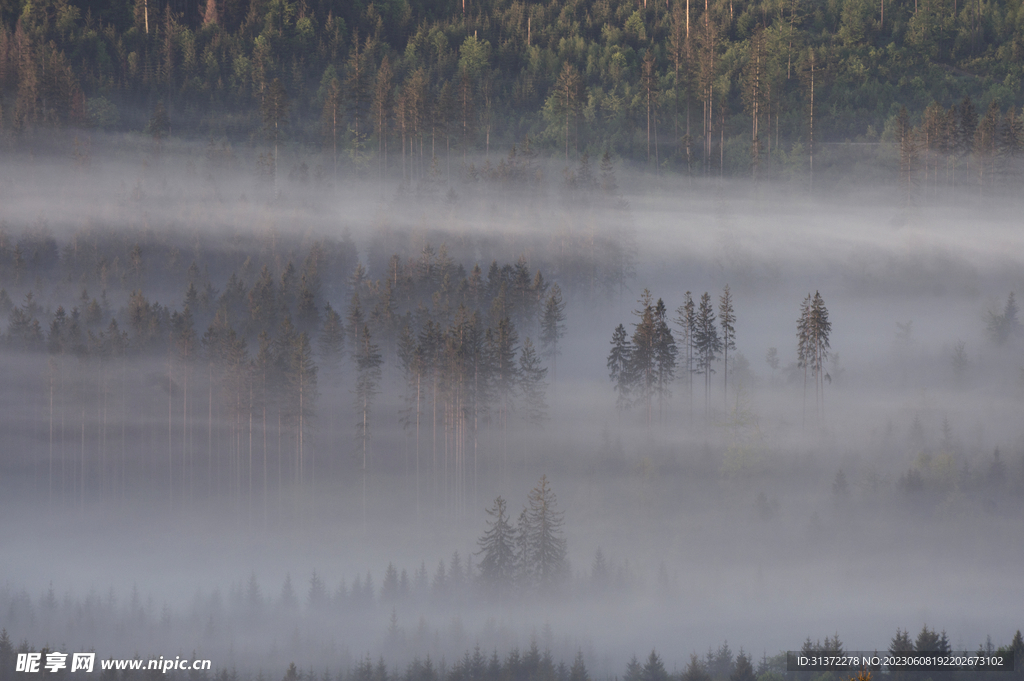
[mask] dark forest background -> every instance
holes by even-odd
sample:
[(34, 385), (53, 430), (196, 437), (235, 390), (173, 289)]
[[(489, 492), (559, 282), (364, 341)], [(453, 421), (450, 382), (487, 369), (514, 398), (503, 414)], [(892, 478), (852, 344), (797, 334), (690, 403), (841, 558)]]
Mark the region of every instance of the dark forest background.
[[(1021, 151), (1021, 59), (1024, 48), (1024, 14), (1017, 0), (829, 0), (691, 0), (412, 1), (174, 0), (0, 1), (0, 130), (16, 136), (60, 126), (178, 136), (221, 144), (268, 141), (297, 151), (288, 167), (302, 173), (333, 173), (346, 164), (371, 167), (385, 176), (413, 183), (438, 170), (474, 175), (481, 154), (503, 157), (513, 145), (559, 156), (572, 168), (585, 153), (596, 162), (606, 152), (643, 167), (713, 175), (849, 177), (839, 168), (881, 166), (910, 184), (998, 184), (1009, 174), (1007, 160)], [(899, 153), (879, 146), (881, 140), (894, 143)]]

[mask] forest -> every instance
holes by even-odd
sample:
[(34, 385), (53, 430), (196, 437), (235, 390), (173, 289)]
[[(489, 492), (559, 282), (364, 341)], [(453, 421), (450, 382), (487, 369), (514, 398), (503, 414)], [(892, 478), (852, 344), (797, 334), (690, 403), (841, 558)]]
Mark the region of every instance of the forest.
[(339, 169), (359, 169), (413, 187), (438, 177), (471, 179), (492, 173), (513, 146), (562, 158), (565, 173), (572, 173), (582, 157), (623, 159), (631, 168), (696, 176), (724, 175), (837, 186), (870, 174), (899, 180), (908, 192), (955, 185), (989, 188), (1015, 186), (1022, 143), (1021, 53), (1024, 48), (1024, 15), (1018, 0), (835, 0), (818, 4), (804, 0), (633, 1), (629, 0), (386, 0), (339, 2), (328, 0), (4, 0), (0, 5), (0, 130), (5, 140), (38, 139), (54, 129), (141, 133), (200, 141), (224, 148), (259, 145), (262, 173), (337, 178)]
[[(1024, 335), (1016, 296), (1024, 285), (1019, 191), (1024, 143), (1024, 3), (1018, 0), (83, 0), (0, 0), (0, 681), (13, 681), (18, 654), (95, 651), (98, 658), (210, 658), (212, 671), (170, 674), (191, 681), (726, 681), (842, 681), (850, 675), (786, 670), (786, 651), (984, 651), (1021, 655), (1020, 519), (1024, 508)], [(1017, 677), (1016, 673), (961, 668), (927, 674), (931, 681)], [(901, 681), (902, 671), (874, 668), (871, 677)], [(141, 674), (103, 670), (110, 681)]]
[[(789, 598), (835, 569), (851, 583), (846, 607), (863, 608), (859, 590), (881, 583), (875, 608), (908, 568), (923, 569), (952, 535), (976, 550), (940, 560), (942, 575), (973, 575), (1013, 591), (1002, 571), (1018, 563), (1014, 529), (1024, 500), (1024, 465), (1013, 415), (1019, 408), (1020, 314), (1013, 294), (1016, 266), (985, 252), (981, 292), (966, 253), (921, 264), (901, 246), (903, 234), (851, 202), (826, 204), (851, 222), (873, 224), (868, 253), (896, 264), (882, 273), (859, 271), (864, 252), (831, 241), (844, 230), (817, 226), (817, 203), (793, 217), (792, 230), (833, 253), (799, 266), (814, 275), (779, 278), (758, 242), (761, 203), (739, 188), (734, 202), (686, 196), (685, 249), (659, 237), (658, 199), (636, 190), (647, 182), (606, 159), (591, 182), (484, 182), (473, 195), (405, 194), (402, 202), (374, 201), (379, 184), (371, 176), (339, 203), (298, 182), (279, 186), (212, 151), (176, 151), (144, 139), (127, 161), (97, 148), (83, 164), (61, 155), (19, 160), (0, 246), (0, 301), (3, 305), (3, 500), (9, 543), (0, 608), (13, 650), (94, 648), (103, 655), (198, 654), (214, 659), (218, 675), (321, 677), (485, 674), (537, 678), (654, 674), (720, 679), (789, 675), (779, 655), (818, 631), (847, 630), (839, 621), (799, 617), (771, 635), (769, 621)], [(972, 610), (953, 590), (945, 608), (883, 620), (894, 629), (948, 620), (953, 630), (941, 645), (964, 650), (1008, 645), (1019, 616), (986, 599), (992, 618), (963, 625), (954, 613)], [(884, 649), (875, 618), (857, 614), (850, 626), (860, 648)], [(37, 177), (53, 173), (65, 186), (43, 210), (31, 201)], [(930, 223), (884, 187), (881, 214)], [(852, 573), (841, 567), (847, 541), (860, 546), (872, 568)], [(980, 242), (999, 244), (1002, 220), (995, 212), (977, 225)], [(700, 235), (716, 221), (734, 234), (725, 247)], [(79, 560), (56, 559), (46, 547), (80, 546), (89, 544)], [(891, 321), (858, 342), (852, 328), (871, 328), (880, 309)], [(935, 583), (925, 579), (910, 590), (926, 602)], [(629, 633), (603, 628), (618, 616), (632, 624)], [(932, 246), (952, 228), (938, 216)], [(903, 289), (881, 309), (875, 295)], [(696, 611), (713, 620), (706, 630), (689, 617)], [(512, 160), (550, 171), (542, 159)], [(738, 611), (725, 593), (743, 592)], [(979, 200), (969, 189), (952, 200)]]

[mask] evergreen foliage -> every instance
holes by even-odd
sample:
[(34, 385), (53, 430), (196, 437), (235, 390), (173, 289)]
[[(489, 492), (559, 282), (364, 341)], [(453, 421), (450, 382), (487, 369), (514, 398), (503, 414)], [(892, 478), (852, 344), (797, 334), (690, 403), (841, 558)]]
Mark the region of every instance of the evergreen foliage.
[[(1024, 41), (1013, 3), (942, 5), (882, 4), (873, 18), (860, 0), (843, 0), (809, 11), (798, 3), (775, 5), (759, 0), (734, 0), (728, 4), (593, 2), (546, 1), (525, 6), (503, 1), (460, 9), (429, 2), (399, 6), (330, 1), (302, 4), (281, 1), (169, 4), (163, 9), (129, 0), (109, 0), (86, 11), (60, 0), (40, 0), (24, 11), (17, 2), (0, 6), (0, 96), (3, 128), (26, 133), (38, 128), (85, 127), (209, 138), (227, 133), (230, 143), (243, 142), (263, 130), (272, 146), (278, 146), (286, 126), (295, 148), (322, 146), (328, 167), (365, 164), (372, 153), (379, 175), (422, 183), (435, 154), (462, 159), (468, 174), (470, 155), (531, 138), (531, 146), (569, 163), (606, 152), (657, 168), (772, 177), (795, 165), (827, 174), (836, 163), (821, 142), (877, 142), (877, 130), (905, 131), (920, 118), (914, 133), (887, 138), (906, 161), (907, 141), (925, 137), (931, 183), (993, 186), (1011, 171), (1001, 165), (1019, 151), (1021, 94), (1010, 85), (1019, 74), (1015, 46)], [(934, 105), (949, 119), (939, 142)], [(269, 159), (275, 178), (278, 150)]]

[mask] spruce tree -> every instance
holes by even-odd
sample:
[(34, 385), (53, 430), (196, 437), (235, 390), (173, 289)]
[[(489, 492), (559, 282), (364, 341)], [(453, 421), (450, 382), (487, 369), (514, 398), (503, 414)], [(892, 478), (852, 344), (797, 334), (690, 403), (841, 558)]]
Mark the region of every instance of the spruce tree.
[(735, 662), (734, 670), (729, 677), (730, 681), (756, 681), (756, 676), (750, 658), (741, 648)]
[(645, 289), (640, 297), (641, 308), (633, 312), (640, 319), (635, 325), (631, 341), (632, 353), (631, 352), (629, 373), (634, 382), (635, 400), (644, 410), (644, 421), (649, 428), (652, 423), (652, 411), (653, 399), (658, 386), (658, 357), (659, 329), (652, 296), (649, 290)]
[(629, 407), (631, 403), (631, 395), (633, 379), (632, 374), (632, 358), (633, 348), (623, 324), (619, 324), (614, 331), (611, 342), (612, 348), (607, 361), (607, 366), (609, 370), (609, 377), (617, 394), (616, 406), (621, 411)]
[(558, 345), (559, 340), (565, 333), (565, 305), (563, 301), (559, 284), (553, 284), (544, 305), (541, 322), (541, 332), (540, 336), (542, 353), (551, 359), (552, 367), (552, 380), (556, 379), (557, 356), (561, 354)]
[(648, 659), (643, 668), (641, 674), (642, 681), (669, 681), (669, 675), (666, 670), (663, 663), (653, 648)]
[(566, 541), (562, 533), (563, 519), (563, 512), (556, 510), (556, 496), (549, 486), (545, 474), (537, 485), (528, 495), (528, 504), (525, 510), (525, 521), (520, 531), (524, 533), (523, 542), (525, 550), (524, 563), (527, 567), (527, 572), (542, 590), (552, 589), (566, 577)]
[[(288, 420), (296, 432), (296, 478), (300, 486), (304, 485), (306, 473), (306, 442), (316, 416), (315, 403), (319, 394), (317, 386), (317, 367), (314, 361), (310, 341), (305, 331), (296, 337), (288, 355), (287, 370), (284, 377), (288, 396)], [(314, 460), (311, 455), (309, 460), (311, 477), (315, 472), (313, 465)]]
[(711, 681), (711, 677), (708, 673), (705, 665), (698, 655), (691, 654), (689, 662), (681, 677), (681, 681)]
[(531, 425), (539, 425), (548, 419), (545, 395), (547, 384), (544, 379), (548, 370), (542, 366), (531, 341), (528, 337), (524, 342), (520, 353), (518, 373), (519, 377), (519, 391), (524, 409), (524, 416)]
[(709, 294), (706, 292), (702, 295), (696, 317), (696, 321), (693, 338), (693, 344), (696, 357), (696, 373), (703, 375), (705, 384), (705, 417), (709, 417), (711, 377), (714, 372), (713, 365), (722, 349), (722, 342), (718, 335), (714, 312)]
[(728, 386), (728, 353), (730, 349), (735, 349), (734, 337), (735, 333), (734, 325), (736, 321), (730, 289), (727, 283), (719, 302), (719, 324), (722, 330), (723, 370), (723, 397), (727, 410), (728, 406), (727, 390)]
[(825, 363), (828, 358), (830, 346), (831, 323), (829, 319), (828, 311), (820, 294), (817, 290), (811, 302), (810, 314), (811, 336), (811, 352), (812, 372), (816, 381), (816, 411), (822, 420), (824, 416), (824, 385), (826, 381), (831, 382), (831, 377), (824, 371)]
[(573, 663), (569, 671), (568, 681), (591, 681), (583, 659), (582, 651), (578, 651)]
[(509, 318), (505, 317), (498, 322), (497, 327), (487, 329), (485, 336), (485, 353), (487, 365), (487, 389), (496, 401), (497, 415), (497, 422), (502, 434), (502, 460), (503, 474), (507, 474), (507, 432), (509, 416), (513, 408), (515, 391), (519, 381), (519, 370), (515, 363), (517, 351), (518, 335), (515, 326)]
[(680, 341), (685, 352), (685, 371), (689, 401), (690, 420), (692, 424), (693, 399), (693, 376), (695, 372), (694, 359), (694, 342), (696, 327), (696, 313), (691, 291), (686, 291), (684, 300), (684, 304), (677, 308), (675, 323), (682, 333)]
[(654, 309), (655, 329), (655, 355), (656, 377), (656, 390), (659, 402), (659, 422), (664, 419), (666, 402), (672, 397), (670, 386), (675, 376), (676, 360), (678, 353), (678, 349), (671, 330), (668, 325), (666, 307), (662, 299), (658, 299)]
[(326, 369), (330, 370), (332, 374), (338, 372), (340, 368), (340, 361), (343, 355), (345, 346), (345, 332), (344, 325), (340, 316), (328, 302), (325, 306), (324, 317), (324, 323), (318, 338), (318, 348), (322, 366)]
[(379, 393), (382, 359), (377, 345), (373, 343), (368, 326), (364, 325), (359, 343), (356, 349), (357, 377), (354, 392), (358, 419), (357, 426), (357, 436), (361, 449), (362, 461), (361, 468), (362, 474), (363, 518), (365, 524), (366, 516), (366, 494), (367, 454), (370, 437), (370, 423), (371, 409), (375, 398)]
[(288, 125), (288, 113), (289, 105), (288, 96), (283, 84), (279, 78), (274, 78), (264, 95), (261, 106), (261, 113), (263, 120), (265, 133), (274, 146), (274, 170), (275, 184), (278, 173), (278, 149), (282, 136), (284, 127)]
[(515, 574), (516, 560), (515, 532), (509, 521), (505, 500), (500, 496), (495, 499), (494, 506), (486, 511), (492, 520), (487, 521), (488, 528), (484, 535), (477, 542), (480, 549), (476, 554), (482, 556), (479, 567), (481, 581), (488, 592), (500, 600), (510, 594)]
[(808, 371), (813, 361), (814, 352), (813, 343), (813, 325), (811, 313), (812, 299), (809, 293), (801, 304), (800, 315), (797, 321), (797, 334), (798, 338), (797, 355), (798, 367), (803, 368), (803, 414), (802, 421), (806, 424), (806, 400)]

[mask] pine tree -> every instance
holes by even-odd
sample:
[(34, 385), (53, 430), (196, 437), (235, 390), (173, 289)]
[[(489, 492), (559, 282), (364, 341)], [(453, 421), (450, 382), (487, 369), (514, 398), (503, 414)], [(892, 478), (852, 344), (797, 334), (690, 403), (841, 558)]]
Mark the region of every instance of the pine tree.
[(826, 381), (831, 382), (831, 377), (824, 371), (825, 363), (828, 358), (830, 347), (831, 324), (829, 320), (828, 311), (819, 292), (817, 290), (811, 303), (810, 314), (811, 368), (816, 381), (816, 410), (819, 414), (819, 418), (824, 419), (824, 385)]
[(318, 338), (318, 348), (322, 366), (333, 374), (337, 373), (340, 368), (340, 362), (344, 352), (345, 344), (345, 329), (340, 316), (328, 302), (325, 306), (324, 317), (324, 323)]
[(362, 473), (363, 515), (364, 524), (366, 519), (366, 496), (367, 454), (370, 437), (370, 423), (371, 409), (375, 398), (379, 393), (382, 359), (378, 347), (373, 343), (368, 326), (364, 326), (356, 351), (357, 377), (354, 391), (356, 408), (359, 419), (357, 423), (357, 438), (360, 444), (362, 457), (361, 469)]
[(0, 671), (0, 678), (4, 681), (12, 681), (17, 675), (10, 673), (15, 667), (15, 655), (14, 648), (6, 628), (3, 628), (0, 632)]
[(514, 581), (516, 552), (515, 541), (515, 532), (511, 525), (507, 514), (505, 500), (500, 496), (495, 499), (494, 506), (485, 512), (494, 520), (487, 521), (488, 529), (477, 542), (480, 549), (477, 554), (482, 556), (479, 566), (481, 581), (489, 592), (500, 601), (509, 595)]
[(999, 314), (990, 312), (987, 330), (990, 338), (996, 345), (1002, 345), (1020, 333), (1020, 322), (1018, 318), (1019, 309), (1015, 301), (1014, 293), (1012, 291), (1008, 296), (1003, 312)]
[(684, 304), (677, 308), (675, 323), (682, 333), (681, 342), (682, 346), (685, 350), (685, 373), (689, 398), (690, 420), (692, 424), (693, 400), (693, 376), (695, 372), (694, 357), (696, 323), (697, 321), (695, 307), (691, 292), (687, 291), (684, 300)]
[(915, 652), (939, 652), (939, 637), (938, 633), (924, 625), (918, 635), (914, 644), (914, 648)]
[(287, 93), (280, 79), (276, 78), (270, 83), (261, 105), (261, 113), (263, 120), (265, 133), (274, 146), (274, 171), (275, 183), (278, 173), (278, 150), (284, 129), (288, 123), (288, 111), (289, 105)]
[(896, 634), (890, 642), (889, 653), (896, 655), (914, 652), (914, 645), (909, 636), (908, 632), (898, 628)]
[(643, 681), (643, 668), (640, 664), (635, 655), (633, 655), (627, 664), (625, 673), (623, 677), (624, 681)]
[(1000, 109), (998, 101), (994, 99), (978, 125), (973, 145), (973, 149), (977, 162), (979, 187), (983, 189), (987, 186), (992, 184), (996, 162), (996, 158), (999, 148)]
[(719, 302), (719, 322), (722, 332), (723, 370), (723, 393), (726, 409), (728, 409), (727, 389), (728, 385), (728, 353), (730, 349), (736, 350), (734, 340), (735, 332), (734, 325), (736, 320), (732, 302), (731, 292), (727, 283)]
[(269, 268), (265, 264), (248, 294), (249, 314), (252, 327), (256, 332), (271, 332), (277, 327), (278, 313), (280, 306), (275, 294), (275, 284)]
[[(305, 469), (306, 465), (305, 454), (306, 442), (316, 416), (315, 403), (319, 394), (317, 384), (317, 367), (314, 361), (309, 338), (306, 332), (301, 332), (295, 339), (288, 353), (287, 370), (284, 377), (288, 398), (288, 423), (295, 429), (296, 439), (296, 478), (300, 487), (304, 485), (306, 477)], [(310, 456), (311, 479), (315, 473), (313, 466), (314, 458)]]
[(574, 65), (565, 60), (557, 80), (553, 87), (552, 95), (556, 114), (564, 118), (565, 164), (569, 163), (568, 154), (570, 133), (569, 135), (570, 122), (575, 120), (580, 106), (580, 97), (579, 92), (581, 81), (579, 74)]
[(911, 125), (909, 115), (905, 107), (901, 107), (896, 119), (895, 132), (899, 153), (900, 162), (899, 185), (903, 193), (905, 202), (909, 204), (912, 200), (915, 186), (914, 175), (917, 167), (918, 151), (918, 134)]
[(568, 681), (591, 681), (583, 659), (582, 651), (578, 651), (574, 661), (569, 671), (569, 676)]
[(528, 504), (521, 519), (520, 531), (525, 553), (524, 557), (525, 573), (543, 590), (551, 589), (561, 582), (566, 575), (566, 540), (562, 534), (563, 512), (556, 510), (556, 496), (549, 486), (545, 474), (537, 485), (528, 495)]
[(612, 348), (607, 361), (607, 366), (609, 370), (609, 377), (617, 394), (616, 406), (621, 411), (629, 407), (632, 402), (632, 387), (633, 379), (631, 375), (633, 347), (623, 325), (619, 324), (614, 331), (611, 342)]
[(394, 104), (392, 86), (393, 73), (389, 57), (385, 54), (382, 59), (377, 71), (373, 94), (373, 108), (375, 129), (378, 139), (378, 171), (379, 179), (382, 183), (387, 163), (387, 132), (391, 115), (391, 110)]
[(548, 296), (545, 301), (542, 313), (540, 338), (542, 354), (551, 359), (552, 377), (553, 382), (556, 378), (557, 356), (561, 353), (558, 346), (559, 339), (565, 334), (565, 305), (563, 301), (559, 284), (554, 284), (551, 288)]
[(655, 330), (655, 346), (656, 388), (659, 404), (659, 422), (664, 420), (666, 402), (672, 397), (670, 386), (675, 376), (676, 360), (678, 353), (678, 349), (667, 320), (667, 310), (663, 300), (659, 298), (654, 308)]
[(329, 82), (324, 101), (321, 117), (321, 124), (325, 138), (330, 140), (332, 152), (333, 168), (333, 179), (337, 182), (337, 157), (338, 133), (342, 120), (342, 102), (341, 83), (337, 77), (333, 77)]
[(807, 375), (814, 358), (813, 337), (813, 324), (811, 316), (812, 299), (809, 293), (801, 304), (800, 315), (797, 321), (797, 332), (798, 340), (797, 353), (798, 367), (803, 368), (803, 421), (806, 422), (806, 409)]
[(399, 579), (398, 572), (393, 563), (389, 562), (382, 582), (381, 591), (381, 601), (388, 604), (392, 604), (398, 601), (399, 587)]
[(649, 657), (642, 670), (641, 675), (642, 681), (669, 681), (669, 675), (665, 669), (664, 664), (653, 648)]
[(714, 312), (709, 294), (705, 292), (701, 298), (695, 319), (695, 325), (693, 337), (693, 344), (696, 357), (696, 373), (703, 375), (705, 383), (705, 417), (710, 417), (710, 397), (711, 377), (714, 372), (713, 365), (722, 349), (722, 342), (718, 335)]
[(198, 339), (195, 332), (192, 314), (187, 304), (181, 313), (172, 313), (172, 328), (175, 357), (178, 362), (182, 389), (182, 449), (181, 453), (182, 489), (184, 490), (187, 477), (190, 494), (192, 487), (191, 453), (189, 449), (190, 440), (189, 401), (189, 379), (191, 374), (194, 357), (198, 344)]
[(741, 648), (735, 662), (734, 670), (729, 677), (730, 681), (756, 681), (757, 678), (749, 657)]
[(531, 340), (527, 338), (524, 342), (520, 353), (518, 373), (519, 377), (519, 391), (524, 409), (524, 416), (531, 425), (539, 425), (548, 419), (545, 395), (547, 384), (544, 380), (548, 370), (541, 366), (540, 362)]
[(269, 334), (265, 331), (261, 331), (258, 337), (258, 348), (252, 366), (253, 384), (256, 389), (254, 408), (258, 410), (261, 420), (263, 458), (262, 469), (263, 495), (262, 499), (264, 522), (265, 526), (268, 519), (269, 485), (267, 428), (268, 418), (268, 410), (274, 400), (271, 392), (278, 383), (277, 379), (277, 368), (272, 344)]
[(497, 327), (487, 329), (485, 336), (487, 371), (487, 390), (496, 400), (498, 425), (502, 433), (502, 462), (503, 474), (507, 474), (507, 430), (509, 417), (514, 405), (514, 394), (519, 381), (519, 372), (515, 362), (517, 351), (518, 334), (514, 325), (509, 318), (505, 317), (499, 321)]
[(705, 664), (696, 654), (691, 654), (689, 662), (681, 677), (681, 681), (711, 681), (711, 678), (707, 671)]
[(634, 401), (643, 408), (645, 423), (649, 428), (652, 423), (652, 411), (653, 400), (658, 384), (658, 328), (652, 294), (645, 288), (639, 301), (641, 308), (633, 312), (640, 319), (634, 326), (634, 332), (631, 339), (631, 351), (629, 374), (632, 378), (635, 392)]

